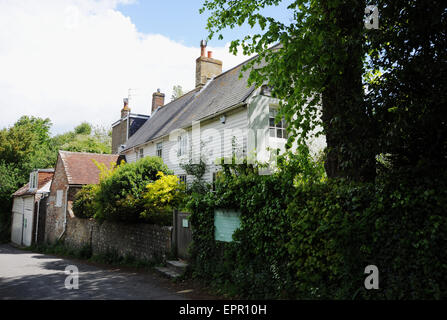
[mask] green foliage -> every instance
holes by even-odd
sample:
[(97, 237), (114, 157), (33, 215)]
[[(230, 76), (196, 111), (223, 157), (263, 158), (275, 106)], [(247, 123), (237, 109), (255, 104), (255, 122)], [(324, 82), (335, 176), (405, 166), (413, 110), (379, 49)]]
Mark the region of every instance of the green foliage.
[(425, 168), (433, 172), (444, 169), (447, 162), (447, 127), (445, 121), (447, 114), (446, 107), (447, 101), (446, 90), (447, 80), (445, 76), (447, 69), (447, 43), (445, 39), (445, 27), (447, 23), (446, 4), (442, 1), (389, 1), (377, 0), (370, 2), (380, 7), (380, 32), (371, 31), (368, 35), (366, 45), (369, 52), (369, 59), (366, 64), (366, 70), (372, 73), (380, 72), (380, 76), (369, 82), (366, 100), (374, 111), (377, 122), (380, 152), (389, 153), (389, 159), (394, 168), (405, 167), (417, 170)]
[(45, 119), (23, 116), (11, 127), (0, 130), (0, 162), (7, 164), (14, 164), (14, 168), (20, 169), (24, 177), (28, 177), (30, 172), (37, 167), (42, 168), (46, 168), (52, 165), (56, 158), (51, 154), (47, 154), (50, 147), (51, 141), (49, 134), (51, 123), (49, 119)]
[(73, 131), (58, 135), (53, 138), (54, 145), (57, 149), (75, 152), (85, 152), (107, 154), (111, 153), (111, 137), (110, 132), (107, 132), (104, 128), (98, 127), (94, 128), (88, 123), (85, 122), (78, 126)]
[[(192, 275), (207, 281), (222, 292), (244, 298), (351, 299), (442, 299), (447, 297), (447, 264), (447, 254), (444, 249), (447, 238), (447, 192), (445, 176), (434, 180), (405, 175), (382, 176), (374, 183), (355, 183), (344, 180), (326, 180), (321, 164), (310, 162), (305, 153), (301, 155), (287, 155), (279, 171), (269, 176), (256, 175), (256, 167), (251, 170), (235, 165), (228, 166), (216, 183), (216, 192), (201, 196), (193, 195), (189, 202), (189, 208), (192, 212), (191, 223), (194, 227), (192, 250)], [(224, 207), (241, 211), (241, 227), (234, 234), (234, 243), (215, 242), (214, 237), (213, 209)], [(372, 264), (378, 266), (380, 273), (380, 290), (368, 290), (364, 289), (365, 267)]]
[(78, 135), (78, 134), (85, 135), (90, 135), (92, 131), (92, 127), (88, 122), (84, 122), (74, 128), (74, 133)]
[(172, 225), (172, 210), (177, 207), (182, 203), (184, 194), (184, 185), (179, 183), (178, 177), (174, 175), (165, 175), (162, 171), (157, 174), (158, 179), (146, 186), (146, 190), (143, 196), (143, 200), (145, 211), (141, 213), (141, 216), (152, 223), (162, 225)]
[(203, 194), (209, 191), (210, 187), (209, 185), (203, 178), (207, 168), (204, 159), (200, 158), (198, 163), (193, 163), (191, 156), (188, 161), (180, 164), (180, 167), (185, 171), (187, 175), (193, 176), (193, 182), (186, 186), (186, 190), (188, 194), (195, 193), (199, 194)]
[(173, 174), (159, 157), (146, 157), (134, 163), (128, 163), (118, 167), (113, 173), (100, 181), (98, 191), (96, 197), (97, 211), (94, 218), (101, 220), (107, 220), (127, 222), (136, 222), (142, 220), (142, 214), (145, 210), (145, 203), (143, 199), (147, 185), (158, 179), (157, 175), (160, 171), (166, 174)]
[[(291, 264), (295, 277), (294, 281), (298, 295), (308, 298), (371, 299), (444, 299), (447, 295), (445, 290), (447, 265), (443, 262), (447, 256), (441, 245), (447, 240), (446, 194), (445, 187), (439, 187), (439, 181), (427, 183), (416, 179), (406, 180), (389, 176), (385, 183), (375, 184), (350, 184), (344, 181), (316, 184), (309, 188), (297, 188), (295, 200), (288, 206), (288, 214), (292, 219), (291, 240), (287, 245), (289, 251)], [(364, 268), (371, 264), (378, 266), (380, 273), (380, 291), (366, 291), (363, 286)]]
[[(292, 17), (288, 23), (283, 23), (263, 14), (263, 8), (279, 4), (282, 0), (206, 0), (200, 12), (209, 11), (208, 25), (209, 39), (216, 35), (222, 38), (221, 31), (246, 24), (260, 27), (262, 31), (231, 41), (230, 52), (235, 53), (240, 50), (246, 55), (259, 54), (243, 68), (250, 71), (249, 82), (258, 86), (267, 84), (273, 88), (272, 95), (283, 100), (277, 118), (284, 117), (292, 134), (287, 145), (292, 146), (293, 139), (303, 143), (314, 134), (319, 134), (320, 124), (327, 139), (326, 170), (329, 177), (345, 177), (355, 180), (374, 181), (375, 154), (387, 153), (394, 168), (405, 166), (410, 169), (426, 167), (435, 172), (447, 165), (446, 118), (446, 90), (447, 47), (445, 39), (446, 9), (444, 1), (394, 1), (378, 0), (366, 2), (353, 0), (343, 1), (326, 0), (322, 1), (297, 0), (291, 1), (287, 8)], [(367, 5), (376, 5), (379, 11), (379, 29), (368, 29), (364, 27), (364, 10)]]
[(75, 199), (73, 203), (73, 211), (76, 217), (81, 218), (93, 218), (96, 212), (95, 203), (95, 198), (98, 191), (98, 185), (86, 185), (81, 188), (82, 189), (75, 194)]
[(50, 136), (51, 120), (27, 116), (22, 116), (12, 127), (0, 129), (0, 239), (7, 241), (9, 237), (12, 200), (11, 194), (28, 182), (30, 172), (35, 169), (54, 167), (57, 159), (58, 150), (101, 153), (110, 153), (111, 149), (111, 140), (110, 133), (101, 128), (94, 128), (93, 130), (91, 125), (85, 122), (78, 126), (73, 131), (52, 137)]
[(12, 193), (16, 191), (18, 185), (24, 184), (24, 178), (21, 174), (19, 169), (15, 168), (13, 164), (8, 164), (0, 161), (0, 243), (9, 242), (10, 240), (11, 212), (11, 203), (12, 205), (11, 197)]

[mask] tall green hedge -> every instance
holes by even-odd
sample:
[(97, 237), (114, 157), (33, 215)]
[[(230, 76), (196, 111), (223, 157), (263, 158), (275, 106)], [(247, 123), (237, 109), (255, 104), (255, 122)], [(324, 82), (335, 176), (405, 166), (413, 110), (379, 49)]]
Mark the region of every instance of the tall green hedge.
[[(338, 299), (442, 299), (447, 297), (447, 181), (445, 176), (431, 179), (415, 176), (388, 176), (378, 180), (373, 184), (351, 183), (341, 180), (331, 180), (319, 179), (318, 174), (308, 179), (309, 175), (283, 171), (270, 176), (260, 176), (255, 173), (235, 174), (228, 171), (216, 184), (216, 192), (192, 196), (188, 206), (192, 212), (191, 223), (194, 227), (191, 255), (193, 276), (206, 280), (226, 293), (247, 298)], [(231, 208), (241, 211), (241, 227), (234, 234), (234, 243), (215, 242), (213, 217), (215, 208)], [(379, 290), (365, 290), (365, 266), (373, 264), (379, 268)]]

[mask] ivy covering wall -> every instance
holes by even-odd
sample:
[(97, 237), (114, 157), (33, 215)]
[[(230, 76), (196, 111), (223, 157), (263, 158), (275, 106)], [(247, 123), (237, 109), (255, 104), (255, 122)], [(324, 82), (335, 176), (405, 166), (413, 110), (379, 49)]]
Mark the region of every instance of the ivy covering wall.
[[(447, 297), (447, 254), (445, 247), (447, 236), (447, 192), (445, 176), (432, 177), (412, 176), (402, 172), (382, 173), (374, 183), (355, 183), (344, 180), (326, 180), (321, 165), (310, 162), (305, 156), (293, 156), (284, 160), (282, 169), (270, 176), (258, 175), (255, 168), (231, 165), (225, 167), (216, 184), (216, 191), (202, 195), (196, 194), (191, 196), (189, 207), (192, 212), (193, 240), (191, 248), (191, 276), (205, 280), (222, 293), (243, 298), (336, 299), (440, 299)], [(241, 212), (241, 227), (233, 234), (234, 242), (220, 242), (214, 240), (214, 208), (230, 208)], [(368, 265), (376, 265), (379, 270), (379, 290), (365, 290), (364, 282), (367, 275), (363, 272)]]

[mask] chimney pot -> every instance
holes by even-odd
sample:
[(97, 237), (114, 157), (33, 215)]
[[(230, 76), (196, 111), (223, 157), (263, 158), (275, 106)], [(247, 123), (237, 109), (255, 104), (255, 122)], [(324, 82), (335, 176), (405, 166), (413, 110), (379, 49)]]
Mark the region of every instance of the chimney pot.
[(207, 44), (206, 40), (201, 40), (200, 44), (201, 48), (201, 56), (204, 57), (205, 55), (205, 49), (207, 45)]
[(128, 106), (128, 98), (123, 98), (123, 101), (124, 105), (121, 111), (121, 118), (127, 117), (130, 112), (130, 108)]
[(203, 39), (200, 44), (201, 44), (201, 56), (196, 59), (196, 88), (205, 85), (208, 79), (210, 79), (222, 73), (222, 61), (212, 58), (212, 51), (208, 51), (207, 56), (205, 51), (207, 43)]

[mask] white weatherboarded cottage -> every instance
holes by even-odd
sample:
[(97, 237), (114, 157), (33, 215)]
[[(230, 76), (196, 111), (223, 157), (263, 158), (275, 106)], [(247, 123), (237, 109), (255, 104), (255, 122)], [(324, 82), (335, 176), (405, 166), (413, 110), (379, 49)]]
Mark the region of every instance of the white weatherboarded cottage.
[[(271, 97), (269, 88), (265, 86), (258, 88), (248, 85), (249, 71), (244, 72), (240, 78), (242, 68), (249, 60), (223, 73), (221, 61), (211, 58), (210, 51), (207, 58), (202, 42), (202, 54), (196, 61), (196, 88), (164, 106), (159, 106), (135, 134), (131, 136), (122, 148), (121, 154), (125, 156), (127, 162), (133, 162), (145, 156), (160, 156), (170, 169), (183, 180), (189, 182), (193, 177), (187, 176), (181, 165), (190, 157), (197, 163), (201, 156), (207, 164), (207, 168), (204, 179), (211, 183), (220, 167), (215, 161), (223, 158), (231, 159), (232, 155), (262, 162), (269, 162), (271, 155), (271, 149), (283, 149), (287, 140), (286, 125), (284, 121), (274, 122), (280, 101)], [(312, 142), (314, 151), (324, 148), (325, 141), (323, 136), (320, 140)]]

